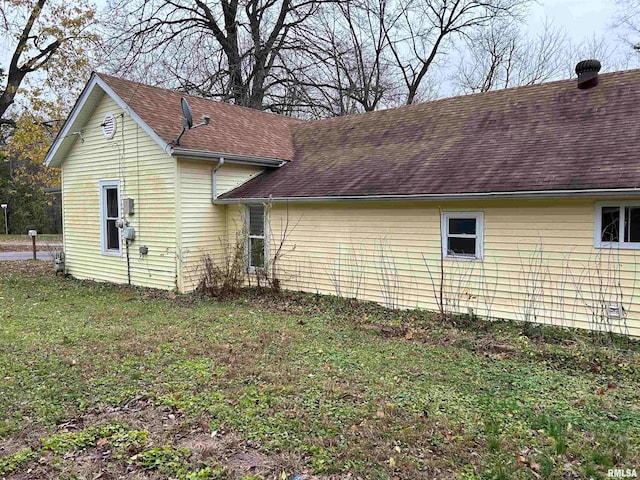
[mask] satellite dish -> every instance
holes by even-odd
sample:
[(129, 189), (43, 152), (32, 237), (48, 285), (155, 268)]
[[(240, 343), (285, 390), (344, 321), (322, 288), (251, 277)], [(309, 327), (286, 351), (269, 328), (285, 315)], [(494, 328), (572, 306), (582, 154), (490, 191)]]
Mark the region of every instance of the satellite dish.
[(186, 123), (185, 127), (190, 130), (193, 126), (193, 120), (191, 110), (189, 106), (185, 97), (182, 97), (181, 102), (183, 116)]
[(192, 115), (191, 110), (185, 97), (181, 97), (181, 105), (183, 117), (182, 120), (182, 129), (177, 139), (173, 142), (176, 146), (180, 146), (180, 141), (182, 137), (186, 131), (210, 124), (210, 117), (207, 115), (203, 115), (203, 121), (193, 126), (193, 119)]

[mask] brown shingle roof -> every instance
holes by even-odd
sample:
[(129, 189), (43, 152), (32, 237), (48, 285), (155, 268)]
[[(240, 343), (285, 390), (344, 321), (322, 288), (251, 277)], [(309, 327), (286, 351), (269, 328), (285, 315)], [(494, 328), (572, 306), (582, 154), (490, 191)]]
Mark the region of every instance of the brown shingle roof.
[(192, 131), (186, 131), (180, 142), (180, 148), (242, 155), (290, 160), (293, 154), (290, 127), (301, 121), (291, 118), (231, 105), (225, 103), (187, 95), (172, 91), (142, 84), (103, 74), (97, 74), (122, 100), (126, 102), (157, 135), (168, 143), (176, 139), (181, 129), (180, 120), (182, 113), (180, 100), (183, 96), (187, 97), (194, 119), (194, 124), (199, 122), (204, 113), (211, 117), (211, 125)]
[(264, 174), (226, 194), (220, 198), (262, 198), (434, 194), (597, 189), (640, 187), (640, 69), (601, 75), (599, 85), (589, 90), (579, 90), (574, 79), (439, 100), (416, 105), (351, 116), (303, 123), (293, 126), (293, 162)]

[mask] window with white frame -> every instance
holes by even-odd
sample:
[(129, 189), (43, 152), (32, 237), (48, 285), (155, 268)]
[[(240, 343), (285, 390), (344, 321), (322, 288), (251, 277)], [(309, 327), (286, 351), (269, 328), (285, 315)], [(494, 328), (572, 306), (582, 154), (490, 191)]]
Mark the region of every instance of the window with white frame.
[(100, 207), (101, 229), (101, 245), (103, 254), (110, 254), (119, 255), (121, 252), (121, 243), (120, 230), (117, 226), (116, 222), (120, 217), (120, 206), (119, 181), (114, 180), (100, 182)]
[(265, 209), (263, 205), (252, 205), (247, 207), (247, 230), (248, 234), (247, 243), (247, 263), (249, 270), (254, 270), (257, 268), (264, 268), (267, 255), (267, 247), (266, 226)]
[(609, 247), (633, 249), (640, 249), (640, 201), (632, 202), (627, 201), (623, 202), (597, 202), (596, 206), (594, 239), (596, 247)]
[(477, 259), (481, 259), (483, 255), (483, 212), (443, 212), (441, 220), (442, 224), (442, 249), (444, 258)]

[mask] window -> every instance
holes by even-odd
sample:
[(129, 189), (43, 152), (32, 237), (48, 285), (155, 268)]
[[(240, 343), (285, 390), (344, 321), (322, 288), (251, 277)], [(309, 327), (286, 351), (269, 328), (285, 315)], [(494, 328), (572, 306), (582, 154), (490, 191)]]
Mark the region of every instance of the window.
[(120, 231), (117, 226), (116, 223), (120, 216), (119, 181), (100, 181), (100, 206), (101, 228), (101, 245), (103, 254), (110, 254), (119, 255), (121, 252), (121, 246)]
[(640, 249), (640, 202), (597, 202), (596, 207), (595, 230), (595, 247), (610, 247), (634, 249)]
[(266, 258), (268, 258), (267, 252), (266, 229), (265, 209), (263, 205), (247, 206), (247, 228), (248, 234), (247, 257), (247, 262), (249, 270), (254, 270), (257, 268), (264, 268)]
[(483, 226), (483, 213), (479, 212), (446, 212), (442, 214), (442, 245), (444, 258), (481, 259), (483, 252), (482, 238)]

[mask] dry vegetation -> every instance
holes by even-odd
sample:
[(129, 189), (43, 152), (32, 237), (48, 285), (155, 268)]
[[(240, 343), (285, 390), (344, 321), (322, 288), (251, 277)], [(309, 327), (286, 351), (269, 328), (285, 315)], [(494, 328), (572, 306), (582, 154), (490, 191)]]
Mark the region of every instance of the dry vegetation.
[(328, 478), (525, 479), (605, 478), (608, 467), (635, 468), (640, 462), (640, 378), (638, 346), (628, 341), (626, 352), (597, 347), (577, 333), (505, 323), (459, 319), (456, 326), (441, 325), (424, 312), (397, 312), (372, 305), (313, 295), (269, 294), (254, 290), (224, 301), (52, 277), (50, 262), (6, 262), (0, 264), (0, 300), (3, 310), (0, 337), (0, 411), (6, 412), (0, 424), (0, 478), (83, 478), (294, 479)]

